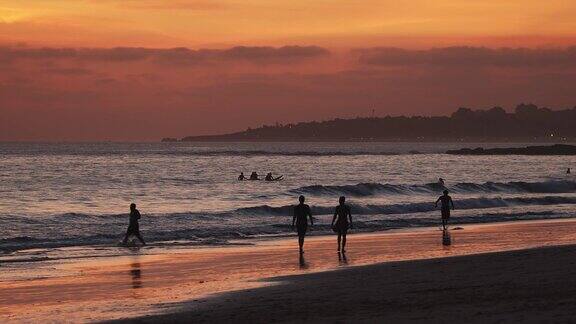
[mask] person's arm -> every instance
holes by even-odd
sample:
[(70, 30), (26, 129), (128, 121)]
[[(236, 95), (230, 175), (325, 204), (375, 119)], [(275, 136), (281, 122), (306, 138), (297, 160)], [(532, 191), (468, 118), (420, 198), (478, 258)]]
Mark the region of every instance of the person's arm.
[(352, 209), (348, 208), (348, 215), (350, 223), (350, 228), (353, 228), (353, 223), (352, 219), (351, 210)]
[(138, 220), (141, 219), (141, 215), (139, 211), (137, 209), (136, 214), (136, 216)]
[(336, 207), (333, 217), (331, 224), (331, 227), (334, 227), (334, 224), (336, 220), (337, 216), (338, 209), (337, 208), (339, 207)]
[(450, 203), (452, 207), (453, 211), (455, 209), (454, 204), (452, 198), (450, 198)]
[(435, 203), (435, 207), (439, 206), (438, 205), (438, 203), (441, 199), (441, 198), (440, 196)]
[(310, 224), (311, 226), (315, 225), (313, 223), (313, 218), (312, 216), (310, 207), (308, 207), (308, 215), (310, 219)]
[(291, 227), (294, 228), (296, 219), (296, 208), (294, 208), (293, 212), (293, 216), (292, 223)]

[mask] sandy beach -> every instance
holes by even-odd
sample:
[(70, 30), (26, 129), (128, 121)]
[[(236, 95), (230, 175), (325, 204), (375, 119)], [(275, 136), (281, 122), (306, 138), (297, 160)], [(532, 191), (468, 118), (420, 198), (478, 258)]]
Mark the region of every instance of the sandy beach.
[(300, 259), (295, 238), (257, 241), (254, 245), (211, 248), (201, 248), (143, 254), (141, 250), (131, 250), (127, 256), (94, 260), (81, 259), (52, 266), (52, 276), (25, 280), (1, 280), (0, 285), (0, 321), (37, 322), (132, 320), (151, 322), (177, 321), (218, 322), (375, 321), (392, 320), (436, 322), (450, 320), (473, 322), (567, 320), (571, 319), (576, 286), (571, 276), (576, 260), (576, 248), (570, 246), (576, 238), (576, 220), (557, 220), (477, 225), (451, 230), (452, 246), (441, 245), (441, 232), (434, 228), (351, 235), (345, 259), (336, 253), (335, 238), (331, 236), (310, 237), (306, 243), (306, 253)]
[(576, 264), (576, 247), (567, 246), (531, 249), (527, 250), (404, 262), (396, 262), (343, 269), (344, 270), (276, 278), (271, 281), (279, 284), (256, 289), (225, 294), (205, 305), (181, 304), (182, 309), (177, 313), (139, 318), (143, 322), (269, 323), (274, 322), (300, 323), (305, 322), (321, 322), (342, 323), (365, 322), (397, 323), (402, 322), (443, 323), (449, 322), (460, 323), (561, 323), (573, 322), (576, 317), (576, 280), (573, 275)]

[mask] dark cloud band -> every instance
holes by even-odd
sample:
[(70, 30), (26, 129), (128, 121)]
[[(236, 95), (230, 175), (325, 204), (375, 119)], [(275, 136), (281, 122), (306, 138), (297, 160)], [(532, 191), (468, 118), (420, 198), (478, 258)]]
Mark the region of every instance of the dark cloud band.
[(119, 62), (148, 60), (168, 64), (194, 64), (212, 61), (244, 61), (260, 63), (286, 63), (329, 55), (329, 50), (315, 46), (258, 47), (239, 46), (226, 49), (204, 49), (194, 50), (186, 48), (156, 49), (133, 47), (101, 48), (42, 48), (8, 47), (0, 47), (0, 61), (51, 59), (70, 59), (96, 61)]
[(548, 49), (516, 48), (503, 48), (469, 47), (448, 47), (423, 50), (412, 50), (397, 48), (379, 48), (359, 49), (354, 51), (359, 57), (359, 61), (364, 64), (388, 66), (401, 65), (430, 65), (453, 66), (488, 66), (511, 67), (566, 66), (576, 66), (576, 47)]

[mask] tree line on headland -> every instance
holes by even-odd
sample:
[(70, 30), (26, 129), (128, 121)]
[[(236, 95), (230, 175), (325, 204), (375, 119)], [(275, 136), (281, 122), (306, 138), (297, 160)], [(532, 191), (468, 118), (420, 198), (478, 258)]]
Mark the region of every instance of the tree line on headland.
[[(539, 107), (533, 104), (519, 104), (513, 113), (509, 113), (499, 106), (486, 110), (474, 110), (467, 108), (460, 108), (449, 116), (426, 117), (420, 116), (407, 117), (403, 116), (369, 117), (349, 119), (337, 119), (319, 122), (315, 121), (292, 124), (266, 126), (229, 134), (209, 136), (192, 136), (184, 137), (179, 141), (405, 141), (516, 141), (572, 141), (576, 139), (576, 108), (561, 110), (554, 110)], [(167, 138), (162, 141), (178, 141), (175, 139)]]

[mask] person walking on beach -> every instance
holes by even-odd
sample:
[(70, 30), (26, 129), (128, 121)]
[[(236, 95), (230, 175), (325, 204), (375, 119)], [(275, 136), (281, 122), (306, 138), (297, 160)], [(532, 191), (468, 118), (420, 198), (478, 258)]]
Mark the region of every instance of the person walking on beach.
[(146, 244), (143, 238), (140, 233), (139, 228), (139, 219), (141, 218), (141, 214), (139, 212), (136, 208), (136, 204), (132, 203), (130, 206), (130, 208), (129, 225), (123, 241), (123, 244), (127, 244), (129, 237), (133, 235), (134, 236), (140, 240), (143, 245), (147, 245)]
[(351, 211), (349, 206), (345, 204), (345, 197), (341, 196), (339, 199), (339, 205), (336, 207), (331, 226), (336, 231), (338, 235), (337, 239), (338, 249), (338, 253), (345, 253), (346, 237), (348, 229), (352, 229), (352, 220)]
[(441, 208), (442, 222), (443, 230), (446, 231), (449, 218), (450, 218), (450, 206), (453, 211), (454, 207), (454, 204), (451, 197), (448, 194), (448, 190), (444, 190), (443, 195), (439, 197), (435, 203), (435, 207), (438, 207), (438, 202), (441, 202)]
[(299, 249), (300, 254), (304, 252), (303, 250), (304, 240), (308, 226), (308, 218), (310, 218), (310, 225), (313, 226), (313, 219), (311, 213), (310, 207), (306, 204), (304, 204), (305, 200), (305, 197), (301, 195), (299, 198), (299, 204), (294, 207), (294, 210), (292, 224), (292, 230), (296, 226), (297, 231), (298, 235)]

